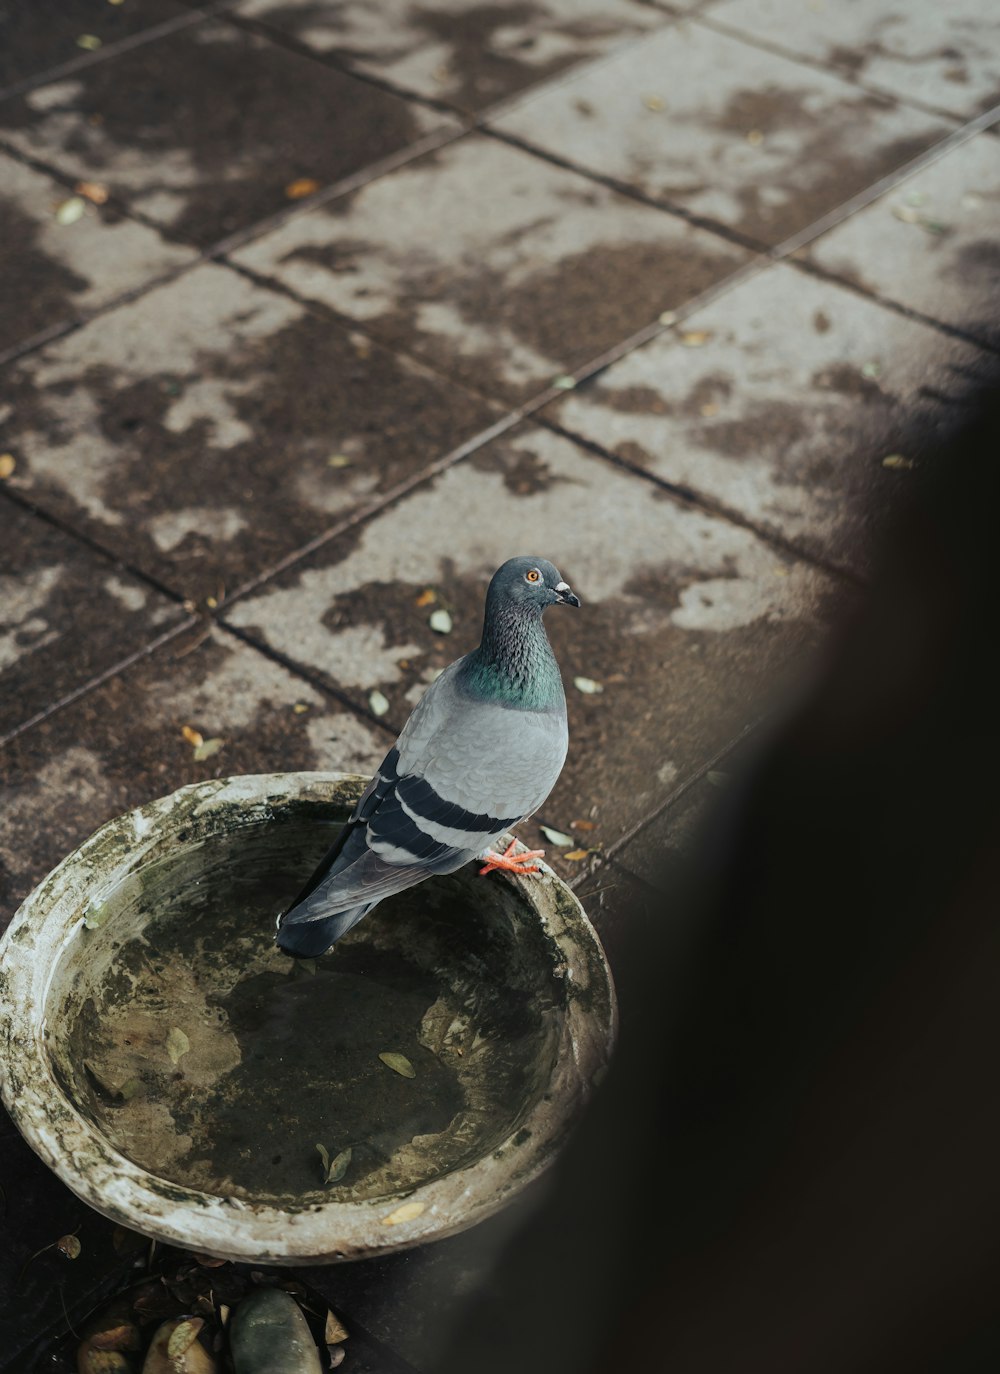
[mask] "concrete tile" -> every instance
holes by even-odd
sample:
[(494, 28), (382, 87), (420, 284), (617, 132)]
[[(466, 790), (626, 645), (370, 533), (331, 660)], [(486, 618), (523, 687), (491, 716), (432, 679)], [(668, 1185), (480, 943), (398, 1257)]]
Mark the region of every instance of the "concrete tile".
[(119, 661), (183, 617), (181, 609), (108, 560), (103, 560), (77, 541), (25, 510), (0, 493), (0, 737)]
[(682, 23), (650, 35), (625, 51), (530, 97), (496, 121), (495, 126), (592, 171), (633, 186), (657, 200), (679, 205), (770, 246), (784, 240), (949, 133), (952, 127), (928, 115), (897, 107), (827, 74), (694, 24)]
[(1000, 140), (986, 133), (967, 142), (810, 245), (799, 255), (851, 282), (963, 330), (993, 346), (1000, 344), (997, 298), (1000, 280)]
[(747, 256), (711, 235), (490, 138), (470, 136), (371, 183), (352, 195), (293, 219), (235, 254), (235, 259), (318, 301), (478, 387), (516, 399), (536, 393), (556, 376), (586, 361), (737, 268)]
[(71, 224), (59, 224), (55, 211), (73, 195), (65, 186), (9, 157), (0, 155), (0, 256), (4, 309), (0, 316), (0, 350), (14, 346), (46, 328), (74, 318), (196, 257), (193, 251), (165, 241), (156, 232), (121, 215), (107, 206), (99, 207), (86, 200), (84, 213)]
[(1000, 101), (1000, 11), (981, 0), (950, 0), (946, 5), (933, 0), (840, 0), (818, 4), (815, 0), (724, 0), (712, 7), (711, 18), (796, 53), (843, 68), (856, 77), (905, 101), (914, 99), (967, 118)]
[[(571, 730), (570, 758), (559, 783), (536, 820), (571, 834), (582, 849), (607, 845), (648, 813), (750, 716), (814, 639), (829, 605), (830, 583), (810, 566), (786, 559), (745, 529), (676, 502), (638, 477), (615, 469), (542, 427), (525, 426), (409, 494), (406, 499), (354, 529), (228, 612), (228, 620), (331, 681), (363, 706), (374, 687), (391, 703), (385, 719), (399, 728), (436, 671), (478, 643), (487, 578), (506, 557), (527, 552), (551, 557), (585, 601), (579, 613), (556, 607), (546, 621), (567, 685)], [(453, 616), (454, 633), (437, 636), (428, 625), (432, 606), (415, 603), (428, 586)], [(587, 861), (568, 860), (542, 839), (556, 870), (578, 878)], [(576, 676), (595, 679), (604, 690), (588, 694), (573, 686)], [(533, 821), (521, 829), (532, 842), (540, 835)]]
[(724, 505), (764, 529), (843, 564), (865, 567), (875, 526), (906, 489), (911, 473), (882, 467), (882, 459), (898, 452), (913, 460), (935, 444), (955, 411), (946, 401), (957, 396), (984, 359), (976, 349), (789, 265), (777, 263), (725, 294), (544, 411), (566, 428), (674, 483)]
[(325, 186), (400, 148), (446, 121), (372, 86), (224, 23), (209, 20), (178, 31), (0, 104), (0, 139), (71, 176), (104, 182), (128, 204), (181, 237), (205, 246), (289, 204), (285, 187), (304, 178)]
[(489, 407), (306, 309), (225, 267), (207, 264), (110, 313), (17, 364), (6, 391), (10, 413), (5, 444), (19, 461), (12, 482), (44, 507), (85, 530), (172, 588), (196, 599), (229, 591), (428, 464), (493, 420)]
[(474, 111), (622, 45), (635, 35), (672, 21), (669, 14), (642, 0), (535, 0), (531, 3), (496, 4), (474, 0), (435, 0), (431, 5), (412, 0), (386, 0), (376, 6), (361, 0), (325, 6), (310, 0), (241, 0), (234, 12), (287, 32), (319, 54), (331, 53), (403, 88)]
[(0, 90), (86, 55), (88, 49), (79, 44), (80, 36), (89, 35), (105, 46), (187, 13), (187, 7), (172, 0), (128, 0), (128, 4), (110, 4), (105, 0), (60, 0), (55, 6), (16, 0), (0, 8)]
[[(5, 820), (0, 842), (0, 928), (5, 925), (23, 898), (65, 855), (111, 816), (204, 778), (259, 772), (309, 770), (372, 771), (390, 743), (378, 731), (291, 673), (233, 637), (220, 631), (188, 653), (202, 631), (191, 631), (18, 736), (0, 752), (0, 802)], [(187, 723), (209, 738), (224, 738), (222, 750), (200, 763), (180, 729)]]

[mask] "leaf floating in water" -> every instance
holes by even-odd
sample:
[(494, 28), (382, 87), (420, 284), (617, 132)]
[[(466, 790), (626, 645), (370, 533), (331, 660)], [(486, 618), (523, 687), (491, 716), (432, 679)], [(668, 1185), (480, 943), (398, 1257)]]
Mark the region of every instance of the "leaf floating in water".
[(382, 1225), (396, 1225), (416, 1219), (425, 1211), (426, 1204), (422, 1202), (412, 1201), (401, 1205), (382, 1219)]
[(182, 735), (186, 741), (196, 748), (200, 747), (204, 743), (204, 739), (200, 732), (189, 725), (184, 725), (181, 730)]
[(341, 1151), (331, 1160), (329, 1153), (324, 1145), (317, 1143), (316, 1148), (321, 1158), (323, 1170), (323, 1181), (325, 1185), (337, 1183), (343, 1178), (350, 1164), (353, 1152), (351, 1146)]
[(559, 847), (569, 847), (573, 845), (574, 841), (572, 836), (544, 825), (540, 825), (539, 829), (549, 842)]
[(73, 1234), (69, 1234), (59, 1238), (55, 1244), (55, 1248), (59, 1250), (67, 1259), (75, 1260), (81, 1254), (82, 1248), (81, 1242), (77, 1236)]
[(203, 742), (195, 747), (193, 756), (195, 761), (203, 761), (213, 756), (223, 748), (225, 741), (219, 737), (215, 737), (203, 741)]
[(586, 677), (579, 676), (574, 678), (574, 685), (581, 693), (588, 694), (595, 694), (602, 693), (604, 689), (603, 685), (599, 682), (593, 679)]
[(85, 209), (85, 202), (80, 196), (74, 196), (62, 202), (56, 209), (55, 216), (57, 223), (62, 226), (69, 226), (75, 223), (83, 216)]
[(190, 1040), (184, 1031), (177, 1027), (172, 1027), (168, 1034), (166, 1044), (168, 1054), (172, 1063), (177, 1064), (182, 1056), (190, 1050)]
[(368, 699), (371, 711), (377, 716), (380, 717), (388, 712), (390, 705), (388, 700), (380, 690), (376, 689), (371, 692)]
[(329, 1345), (338, 1344), (349, 1338), (349, 1333), (332, 1311), (328, 1309), (324, 1333), (324, 1342)]
[(393, 1052), (381, 1052), (378, 1057), (388, 1067), (405, 1078), (411, 1079), (416, 1077), (416, 1071), (407, 1057), (399, 1053)]
[(453, 627), (453, 623), (452, 618), (448, 611), (442, 608), (434, 611), (429, 618), (429, 625), (431, 629), (440, 634), (446, 634), (450, 633)]
[(105, 905), (91, 903), (87, 908), (84, 914), (84, 926), (88, 929), (98, 929), (104, 922), (108, 914), (108, 909)]

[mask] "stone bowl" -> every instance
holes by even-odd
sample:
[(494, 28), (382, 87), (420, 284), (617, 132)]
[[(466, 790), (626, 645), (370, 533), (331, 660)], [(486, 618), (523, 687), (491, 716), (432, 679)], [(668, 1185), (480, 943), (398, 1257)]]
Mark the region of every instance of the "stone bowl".
[(501, 1208), (552, 1162), (609, 1059), (617, 1023), (613, 982), (597, 936), (573, 893), (547, 867), (536, 877), (479, 876), (474, 865), (385, 901), (321, 960), (293, 962), (273, 944), (274, 922), (349, 816), (367, 780), (334, 772), (243, 776), (197, 783), (109, 822), (62, 862), (21, 906), (0, 946), (0, 1045), (3, 1102), (32, 1148), (79, 1197), (113, 1221), (157, 1239), (223, 1258), (288, 1264), (337, 1261), (402, 1249), (462, 1230)]

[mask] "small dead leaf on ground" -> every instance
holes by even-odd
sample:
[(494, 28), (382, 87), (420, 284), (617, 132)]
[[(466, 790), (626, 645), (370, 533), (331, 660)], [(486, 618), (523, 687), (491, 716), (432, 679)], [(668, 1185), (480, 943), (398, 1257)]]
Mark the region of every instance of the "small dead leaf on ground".
[(196, 729), (189, 725), (184, 725), (181, 730), (181, 734), (186, 741), (194, 747), (197, 748), (204, 744), (204, 739), (201, 733)]
[(55, 209), (55, 219), (59, 225), (67, 227), (77, 222), (83, 215), (85, 211), (85, 201), (79, 196), (73, 196), (60, 203)]
[(582, 676), (574, 677), (574, 685), (580, 693), (589, 694), (598, 694), (603, 692), (604, 688), (600, 682), (588, 677)]
[(388, 700), (381, 691), (376, 689), (371, 692), (368, 699), (370, 708), (374, 715), (379, 717), (385, 714), (389, 711), (390, 704)]
[(108, 187), (100, 183), (88, 181), (79, 181), (74, 188), (78, 195), (97, 205), (102, 205), (107, 202), (109, 195)]
[(8, 453), (0, 454), (0, 480), (5, 480), (12, 476), (16, 468), (16, 460), (12, 454)]
[(691, 348), (704, 346), (712, 337), (712, 332), (707, 330), (691, 330), (680, 333), (679, 338), (683, 346)]
[(414, 604), (418, 608), (423, 608), (436, 602), (436, 592), (430, 588), (426, 588), (415, 600)]
[(541, 832), (549, 842), (559, 847), (571, 847), (574, 842), (572, 836), (543, 824), (539, 826)]
[(563, 857), (567, 860), (576, 862), (585, 859), (592, 851), (588, 849), (581, 848), (572, 850), (565, 853)]
[(102, 41), (98, 36), (89, 33), (85, 33), (78, 36), (76, 40), (77, 46), (87, 51), (95, 51), (103, 46)]
[(351, 1162), (353, 1154), (352, 1146), (341, 1151), (331, 1159), (326, 1147), (317, 1142), (316, 1148), (321, 1158), (323, 1170), (323, 1181), (325, 1185), (335, 1184), (343, 1179)]
[(453, 627), (452, 617), (447, 610), (440, 608), (433, 612), (429, 618), (429, 626), (435, 632), (441, 634), (446, 634), (450, 633)]
[(223, 748), (225, 741), (219, 737), (214, 737), (204, 741), (195, 747), (193, 756), (195, 761), (204, 761), (213, 756)]
[(313, 194), (319, 189), (319, 182), (312, 178), (303, 177), (294, 180), (285, 186), (285, 196), (292, 200), (304, 198)]
[(204, 1320), (200, 1318), (190, 1318), (180, 1323), (171, 1334), (167, 1343), (167, 1354), (172, 1360), (181, 1355), (193, 1344), (204, 1325)]
[(911, 469), (915, 466), (914, 461), (901, 454), (892, 454), (882, 458), (882, 467), (892, 470), (904, 470)]
[(590, 820), (584, 819), (581, 819), (572, 821), (570, 827), (572, 830), (591, 831), (596, 828), (596, 823)]

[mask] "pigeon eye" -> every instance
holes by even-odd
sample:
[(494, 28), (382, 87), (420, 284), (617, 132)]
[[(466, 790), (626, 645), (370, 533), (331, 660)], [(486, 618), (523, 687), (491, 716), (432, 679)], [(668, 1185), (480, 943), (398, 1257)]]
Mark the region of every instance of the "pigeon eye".
[(538, 569), (530, 569), (525, 575), (525, 579), (530, 582), (534, 583), (540, 580), (541, 575)]

